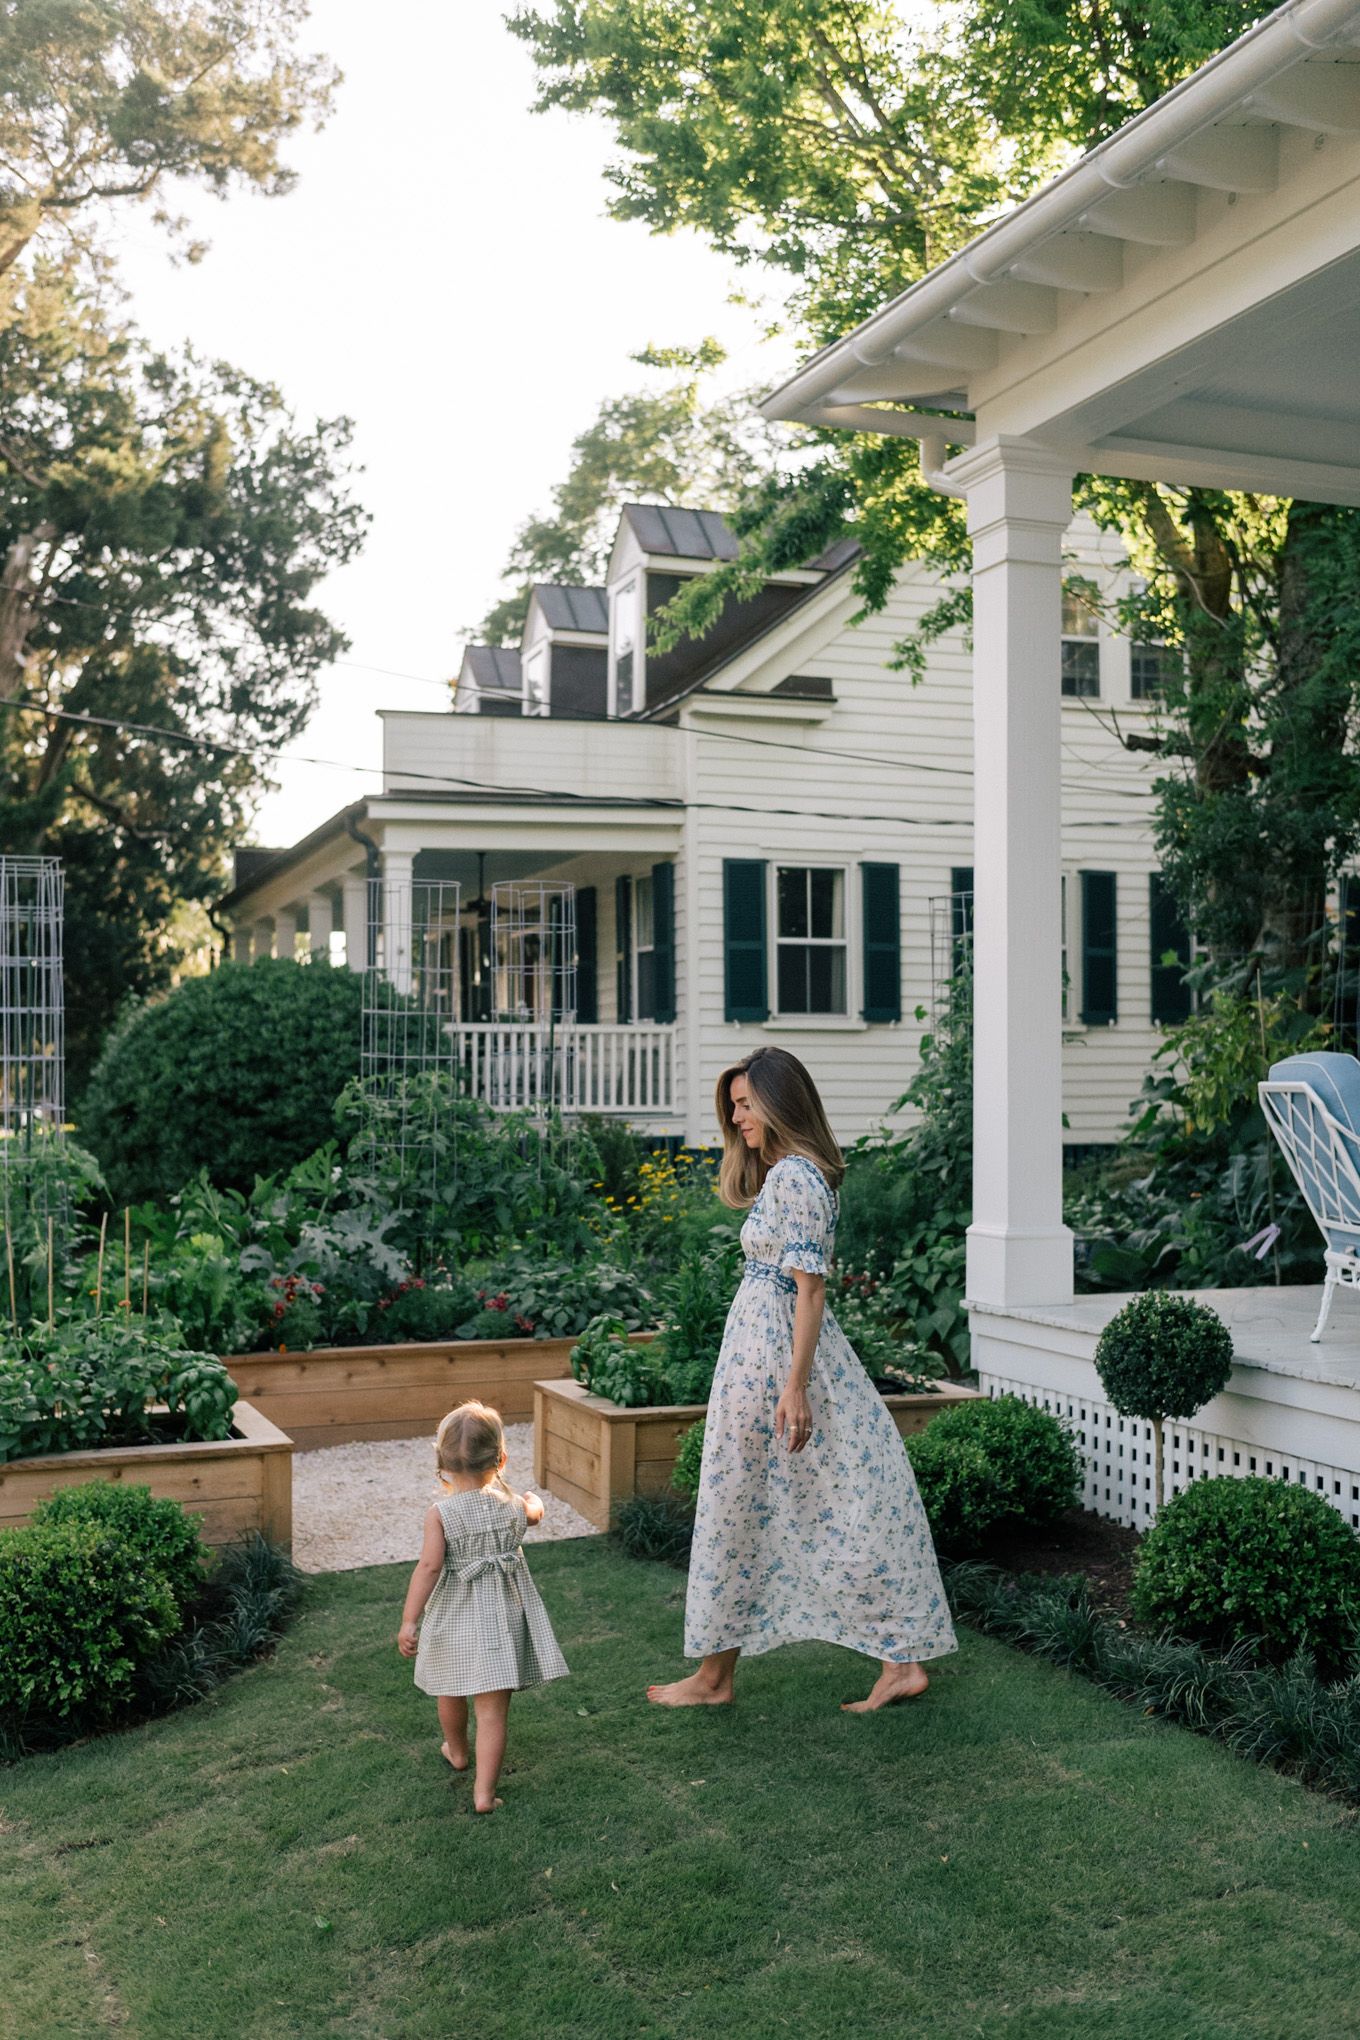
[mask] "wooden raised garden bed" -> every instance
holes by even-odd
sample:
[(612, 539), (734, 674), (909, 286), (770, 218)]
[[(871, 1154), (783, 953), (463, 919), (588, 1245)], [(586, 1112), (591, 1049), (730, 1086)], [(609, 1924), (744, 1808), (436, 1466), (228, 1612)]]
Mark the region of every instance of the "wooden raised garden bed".
[[(609, 1529), (619, 1502), (635, 1494), (659, 1493), (668, 1489), (680, 1443), (687, 1429), (706, 1416), (706, 1405), (625, 1408), (591, 1393), (576, 1382), (551, 1379), (534, 1383), (535, 1482), (568, 1503), (599, 1530)], [(979, 1396), (980, 1390), (943, 1381), (928, 1393), (887, 1395), (883, 1399), (903, 1437), (921, 1431), (940, 1411)]]
[(229, 1356), (223, 1361), (241, 1393), (288, 1432), (299, 1450), (358, 1442), (432, 1434), (439, 1420), (458, 1403), (472, 1398), (489, 1403), (508, 1424), (532, 1420), (536, 1380), (571, 1377), (570, 1358), (576, 1337), (540, 1340), (422, 1342)]
[(292, 1440), (247, 1401), (238, 1401), (233, 1414), (233, 1436), (221, 1442), (190, 1441), (101, 1448), (13, 1460), (0, 1465), (0, 1529), (24, 1524), (37, 1504), (63, 1487), (101, 1480), (148, 1486), (155, 1496), (175, 1500), (202, 1519), (202, 1535), (208, 1545), (225, 1545), (256, 1530), (275, 1544), (290, 1547), (292, 1534)]

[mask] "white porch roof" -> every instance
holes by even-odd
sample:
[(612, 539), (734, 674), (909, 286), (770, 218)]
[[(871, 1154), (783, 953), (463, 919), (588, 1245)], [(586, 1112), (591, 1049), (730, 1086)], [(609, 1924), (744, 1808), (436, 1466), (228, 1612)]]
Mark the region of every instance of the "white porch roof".
[(925, 465), (938, 468), (945, 446), (1017, 437), (1060, 458), (1070, 470), (1360, 504), (1360, 11), (1354, 0), (1291, 0), (950, 259), (806, 365), (765, 402), (766, 416), (932, 439)]

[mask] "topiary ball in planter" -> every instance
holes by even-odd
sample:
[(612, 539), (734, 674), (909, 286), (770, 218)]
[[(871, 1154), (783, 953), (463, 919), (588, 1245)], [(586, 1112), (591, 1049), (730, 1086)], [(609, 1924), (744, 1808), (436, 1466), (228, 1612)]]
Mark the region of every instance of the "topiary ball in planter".
[(1349, 1666), (1360, 1618), (1360, 1542), (1340, 1514), (1319, 1494), (1278, 1480), (1249, 1476), (1197, 1480), (1167, 1503), (1140, 1543), (1135, 1564), (1133, 1603), (1137, 1617), (1186, 1639), (1224, 1648), (1243, 1638), (1258, 1641), (1267, 1657), (1278, 1662), (1302, 1647), (1315, 1654), (1329, 1671)]
[(1191, 1417), (1225, 1387), (1232, 1370), (1233, 1350), (1229, 1329), (1215, 1311), (1190, 1297), (1162, 1291), (1150, 1291), (1134, 1297), (1106, 1326), (1096, 1346), (1095, 1365), (1110, 1401), (1121, 1414), (1149, 1420)]
[(956, 1551), (976, 1550), (994, 1530), (1019, 1524), (1040, 1526), (1053, 1520), (1076, 1501), (1081, 1491), (1082, 1467), (1077, 1446), (1059, 1419), (1010, 1395), (964, 1403), (941, 1413), (910, 1444), (909, 1455), (934, 1537), (945, 1548)]

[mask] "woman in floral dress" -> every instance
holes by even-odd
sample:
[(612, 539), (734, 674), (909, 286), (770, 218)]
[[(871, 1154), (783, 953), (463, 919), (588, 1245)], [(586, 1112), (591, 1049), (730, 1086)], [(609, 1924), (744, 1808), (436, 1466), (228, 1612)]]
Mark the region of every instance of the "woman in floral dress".
[(782, 1048), (760, 1048), (722, 1076), (716, 1094), (724, 1147), (718, 1192), (731, 1207), (751, 1209), (741, 1233), (746, 1267), (727, 1321), (709, 1403), (686, 1606), (685, 1653), (703, 1662), (688, 1678), (647, 1689), (653, 1703), (675, 1706), (730, 1703), (737, 1660), (799, 1639), (838, 1643), (880, 1662), (879, 1675), (866, 1699), (845, 1704), (863, 1713), (920, 1695), (928, 1683), (923, 1664), (957, 1647), (918, 1487), (893, 1420), (825, 1302), (825, 1285), (844, 1161), (804, 1065)]

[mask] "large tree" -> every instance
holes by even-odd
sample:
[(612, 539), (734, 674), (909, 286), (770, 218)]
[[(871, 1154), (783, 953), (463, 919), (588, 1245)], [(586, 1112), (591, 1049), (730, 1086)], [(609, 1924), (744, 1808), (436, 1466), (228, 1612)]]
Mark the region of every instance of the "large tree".
[(66, 266), (36, 269), (0, 334), (0, 851), (60, 854), (67, 874), (68, 1049), (77, 1081), (121, 998), (163, 985), (176, 958), (165, 936), (178, 901), (211, 900), (279, 747), (300, 731), (314, 703), (317, 673), (344, 648), (344, 639), (312, 600), (320, 577), (358, 550), (365, 518), (348, 498), (348, 421), (298, 426), (277, 391), (223, 365), (158, 355), (104, 315), (96, 293)]
[[(539, 67), (539, 105), (604, 113), (622, 145), (610, 174), (612, 212), (664, 232), (686, 225), (770, 280), (804, 349), (831, 341), (954, 249), (1076, 152), (1094, 145), (1248, 26), (1259, 10), (1241, 0), (1162, 0), (1151, 10), (1108, 0), (973, 0), (928, 12), (877, 0), (791, 0), (774, 11), (755, 0), (561, 0), (511, 17)], [(1225, 963), (1250, 951), (1289, 969), (1316, 959), (1326, 883), (1360, 848), (1360, 795), (1347, 742), (1360, 709), (1358, 514), (1189, 490), (1087, 482), (1081, 499), (1123, 537), (1149, 579), (1140, 619), (1180, 648), (1154, 742), (1166, 759), (1157, 829), (1163, 859), (1184, 907)], [(736, 515), (744, 556), (680, 597), (662, 630), (703, 629), (723, 600), (852, 525), (865, 546), (858, 584), (870, 606), (882, 601), (902, 560), (917, 556), (957, 571), (967, 560), (959, 509), (925, 488), (911, 441), (813, 433), (813, 455), (752, 491)], [(966, 613), (966, 594), (951, 593), (934, 618), (940, 628)]]
[[(303, 0), (16, 0), (0, 9), (0, 275), (8, 294), (15, 266), (37, 234), (89, 250), (111, 204), (130, 199), (157, 201), (170, 178), (188, 179), (222, 197), (238, 184), (276, 193), (289, 189), (293, 175), (279, 155), (283, 138), (326, 113), (338, 76), (326, 59), (298, 51), (298, 29), (308, 16)], [(157, 204), (156, 219), (178, 230), (183, 224)], [(191, 255), (199, 251), (180, 236), (180, 245)]]

